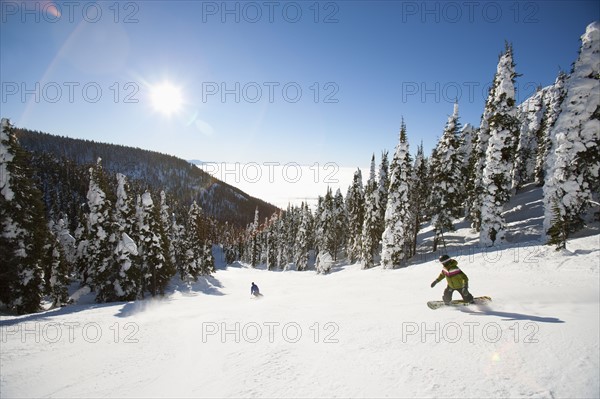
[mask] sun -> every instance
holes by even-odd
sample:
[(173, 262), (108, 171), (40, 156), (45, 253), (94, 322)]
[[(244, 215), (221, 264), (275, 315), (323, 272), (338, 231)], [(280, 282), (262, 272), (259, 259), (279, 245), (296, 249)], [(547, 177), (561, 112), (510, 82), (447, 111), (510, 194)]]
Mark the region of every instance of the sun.
[(164, 82), (156, 85), (151, 86), (150, 97), (153, 108), (157, 111), (167, 116), (169, 116), (181, 110), (183, 103), (182, 90), (169, 82)]

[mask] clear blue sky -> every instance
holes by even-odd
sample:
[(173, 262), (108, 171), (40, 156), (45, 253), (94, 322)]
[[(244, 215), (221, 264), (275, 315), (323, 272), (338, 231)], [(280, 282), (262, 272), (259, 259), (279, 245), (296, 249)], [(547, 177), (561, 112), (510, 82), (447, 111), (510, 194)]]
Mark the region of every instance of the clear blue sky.
[[(579, 38), (589, 23), (600, 18), (598, 1), (434, 1), (240, 2), (180, 1), (66, 2), (1, 0), (0, 70), (2, 83), (1, 114), (18, 126), (57, 134), (156, 150), (188, 159), (236, 162), (296, 162), (303, 164), (334, 162), (341, 166), (366, 166), (373, 151), (378, 157), (382, 149), (394, 150), (402, 117), (406, 120), (412, 151), (422, 140), (429, 153), (441, 133), (458, 94), (461, 122), (479, 124), (488, 87), (494, 75), (498, 58), (506, 39), (514, 45), (519, 103), (534, 92), (536, 86), (552, 84), (560, 68), (568, 71), (578, 55)], [(164, 81), (181, 90), (182, 106), (171, 115), (158, 111), (150, 99), (152, 89)]]

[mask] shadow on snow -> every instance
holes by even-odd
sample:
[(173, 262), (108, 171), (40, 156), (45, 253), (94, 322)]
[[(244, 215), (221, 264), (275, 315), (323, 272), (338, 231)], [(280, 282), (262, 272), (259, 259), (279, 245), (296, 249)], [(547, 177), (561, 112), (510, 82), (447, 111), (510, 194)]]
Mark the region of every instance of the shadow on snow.
[(31, 322), (43, 322), (50, 321), (55, 317), (68, 315), (93, 309), (98, 309), (108, 307), (116, 307), (128, 303), (120, 302), (112, 302), (110, 303), (78, 305), (75, 304), (30, 314), (20, 317), (19, 316), (9, 319), (0, 319), (0, 327), (12, 326), (17, 324)]
[(505, 321), (529, 321), (543, 323), (566, 323), (562, 320), (554, 317), (547, 317), (511, 312), (506, 312), (493, 310), (486, 306), (479, 306), (477, 310), (470, 309), (465, 307), (460, 309), (460, 311), (466, 313), (479, 316), (492, 316), (501, 317)]

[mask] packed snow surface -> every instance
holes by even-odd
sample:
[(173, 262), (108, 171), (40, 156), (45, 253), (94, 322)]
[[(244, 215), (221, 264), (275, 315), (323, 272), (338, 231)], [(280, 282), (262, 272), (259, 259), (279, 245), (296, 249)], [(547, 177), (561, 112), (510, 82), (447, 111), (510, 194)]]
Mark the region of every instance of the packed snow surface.
[[(475, 295), (489, 295), (494, 299), (490, 305), (429, 310), (425, 302), (440, 299), (445, 283), (429, 288), (441, 270), (436, 255), (425, 251), (433, 233), (427, 228), (421, 233), (421, 253), (404, 269), (387, 270), (377, 267), (367, 270), (337, 262), (329, 275), (295, 271), (273, 272), (238, 264), (224, 266), (219, 251), (215, 249), (219, 269), (212, 277), (202, 278), (189, 289), (175, 280), (167, 296), (126, 303), (94, 304), (91, 295), (81, 291), (78, 304), (36, 314), (1, 317), (0, 394), (1, 398), (26, 397), (280, 397), (474, 397), (584, 398), (599, 397), (600, 236), (594, 226), (567, 242), (567, 249), (559, 252), (538, 242), (542, 217), (540, 188), (521, 194), (506, 207), (509, 246), (484, 250), (476, 246), (477, 236), (463, 221), (456, 232), (445, 235), (448, 251), (470, 278), (470, 291)], [(250, 282), (256, 282), (264, 296), (255, 300), (250, 297)]]

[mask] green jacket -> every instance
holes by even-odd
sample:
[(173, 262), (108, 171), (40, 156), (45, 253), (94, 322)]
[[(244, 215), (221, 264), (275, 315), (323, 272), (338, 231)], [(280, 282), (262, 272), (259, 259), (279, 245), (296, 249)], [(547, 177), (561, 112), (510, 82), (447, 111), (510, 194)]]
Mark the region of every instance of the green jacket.
[(437, 283), (446, 278), (449, 287), (456, 290), (464, 288), (468, 283), (468, 278), (466, 274), (459, 269), (457, 261), (453, 259), (451, 259), (445, 263), (441, 273), (435, 281)]

